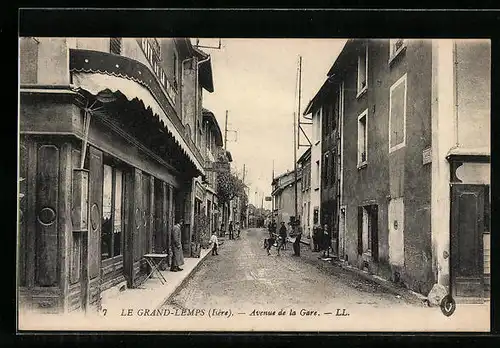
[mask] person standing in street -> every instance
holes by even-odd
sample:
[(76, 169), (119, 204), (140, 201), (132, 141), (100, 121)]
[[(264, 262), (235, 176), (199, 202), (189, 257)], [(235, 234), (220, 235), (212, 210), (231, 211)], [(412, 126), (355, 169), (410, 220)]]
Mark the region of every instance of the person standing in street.
[(211, 237), (210, 239), (210, 243), (212, 246), (212, 255), (218, 255), (218, 239), (215, 232), (214, 232)]
[(314, 247), (313, 251), (315, 252), (319, 252), (320, 246), (320, 239), (321, 233), (320, 235), (321, 229), (318, 223), (315, 223), (313, 227), (313, 247)]
[(184, 223), (183, 218), (179, 218), (176, 224), (173, 226), (171, 238), (172, 258), (172, 262), (171, 266), (170, 271), (175, 272), (182, 271), (183, 269), (179, 267), (184, 264), (184, 259), (181, 242), (181, 229)]
[[(322, 248), (323, 253), (322, 257), (324, 258), (328, 257), (329, 255), (330, 238), (329, 234), (328, 225), (326, 224), (324, 224), (322, 232), (322, 238), (321, 236), (322, 246), (321, 250)], [(327, 257), (327, 252), (328, 252), (328, 256)]]
[(284, 249), (286, 241), (287, 235), (287, 229), (285, 223), (286, 222), (281, 222), (281, 226), (279, 232), (280, 241), (279, 243), (277, 253), (278, 251), (278, 255), (280, 255), (280, 251), (282, 248)]
[(234, 239), (233, 229), (234, 227), (233, 228), (233, 223), (231, 220), (229, 223), (229, 238), (230, 240)]
[(294, 226), (294, 230), (295, 240), (293, 244), (294, 256), (300, 256), (300, 242), (302, 234), (302, 227), (299, 222), (295, 222), (297, 223)]

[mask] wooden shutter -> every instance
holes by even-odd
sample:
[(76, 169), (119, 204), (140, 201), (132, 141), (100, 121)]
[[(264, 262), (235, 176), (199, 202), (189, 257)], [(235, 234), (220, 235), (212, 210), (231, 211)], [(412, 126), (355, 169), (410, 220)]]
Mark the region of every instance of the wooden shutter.
[(362, 238), (363, 232), (363, 207), (358, 207), (358, 253), (360, 256), (363, 252)]
[(372, 228), (371, 235), (371, 239), (372, 237), (371, 244), (372, 256), (374, 261), (378, 261), (378, 207), (377, 205), (373, 205), (371, 211), (371, 230)]

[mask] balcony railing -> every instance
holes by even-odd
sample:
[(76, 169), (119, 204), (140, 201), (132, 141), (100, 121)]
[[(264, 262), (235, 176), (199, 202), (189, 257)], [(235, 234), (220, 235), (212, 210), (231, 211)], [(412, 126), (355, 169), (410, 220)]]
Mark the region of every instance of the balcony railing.
[(155, 74), (163, 86), (172, 105), (175, 105), (177, 94), (177, 89), (174, 85), (174, 83), (169, 80), (160, 64), (161, 60), (161, 52), (160, 45), (157, 39), (153, 38), (141, 38), (141, 46), (148, 61), (153, 69)]

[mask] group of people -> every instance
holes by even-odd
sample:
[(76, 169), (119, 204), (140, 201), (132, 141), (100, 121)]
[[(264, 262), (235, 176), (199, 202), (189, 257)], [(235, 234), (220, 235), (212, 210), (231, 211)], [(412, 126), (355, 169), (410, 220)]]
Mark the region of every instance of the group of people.
[[(269, 237), (265, 241), (265, 247), (268, 255), (270, 255), (270, 250), (273, 245), (277, 243), (277, 255), (279, 256), (281, 250), (286, 250), (286, 246), (288, 237), (288, 230), (286, 226), (285, 222), (281, 222), (281, 224), (278, 235), (276, 232), (277, 226), (274, 220), (268, 224)], [(299, 223), (290, 223), (292, 230), (290, 234), (291, 237), (295, 237), (295, 241), (293, 243), (294, 256), (300, 256), (300, 249), (301, 229)]]
[[(230, 240), (234, 239), (234, 233), (236, 229), (236, 238), (240, 238), (240, 223), (236, 222), (234, 226), (232, 221), (230, 221), (228, 226), (229, 238)], [(218, 239), (216, 231), (214, 231), (211, 237), (209, 242), (212, 247), (211, 251), (212, 255), (218, 255), (219, 240)], [(224, 235), (225, 235), (224, 224), (223, 222), (221, 225), (221, 230)]]
[(328, 226), (327, 224), (324, 224), (322, 228), (320, 225), (315, 225), (313, 228), (313, 236), (314, 252), (318, 252), (322, 251), (323, 253), (322, 258), (329, 257), (330, 243), (331, 241)]
[[(228, 227), (229, 237), (230, 241), (231, 239), (235, 239), (234, 236), (235, 229), (237, 234), (236, 238), (239, 238), (240, 236), (240, 223), (238, 222), (237, 221), (234, 225), (232, 221), (230, 221)], [(225, 230), (225, 226), (223, 222), (220, 229), (222, 234), (224, 237), (226, 232)]]

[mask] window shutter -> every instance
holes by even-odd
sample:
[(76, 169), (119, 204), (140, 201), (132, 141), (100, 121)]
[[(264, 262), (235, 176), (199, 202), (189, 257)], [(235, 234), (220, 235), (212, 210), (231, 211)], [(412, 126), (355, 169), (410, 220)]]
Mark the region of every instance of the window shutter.
[(374, 261), (378, 261), (378, 206), (373, 204), (372, 209), (372, 247), (371, 245), (372, 252), (372, 256), (374, 260)]
[(360, 256), (363, 252), (362, 238), (363, 230), (363, 207), (358, 207), (358, 253)]

